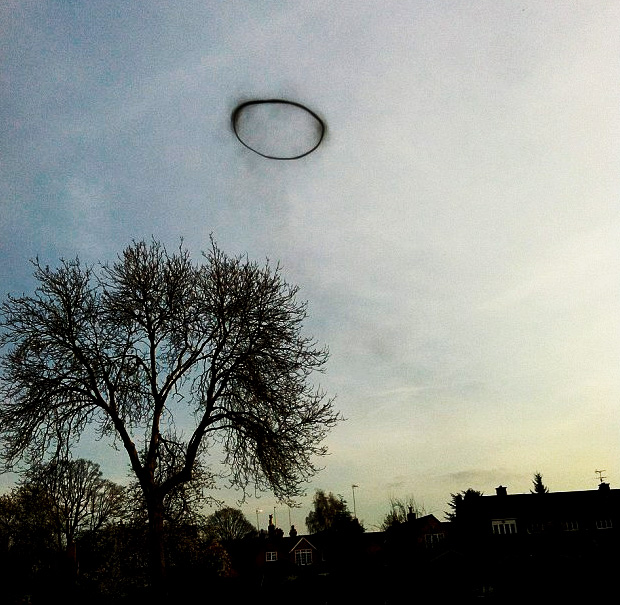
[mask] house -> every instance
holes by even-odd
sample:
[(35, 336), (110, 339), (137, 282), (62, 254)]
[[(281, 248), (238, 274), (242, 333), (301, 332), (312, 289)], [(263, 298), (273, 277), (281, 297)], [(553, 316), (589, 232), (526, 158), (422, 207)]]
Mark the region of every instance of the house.
[(293, 565), (300, 567), (308, 567), (317, 565), (321, 560), (321, 555), (318, 549), (305, 537), (292, 537), (278, 537), (264, 540), (258, 549), (256, 563), (259, 568), (263, 568), (271, 564), (280, 563), (280, 567), (284, 562), (288, 566)]
[(428, 551), (439, 547), (444, 541), (450, 530), (450, 524), (438, 520), (434, 515), (430, 514), (419, 517), (410, 509), (406, 522), (397, 524), (389, 528), (385, 533), (388, 544), (395, 542), (403, 543), (406, 548), (415, 550), (418, 552)]
[(493, 538), (492, 544), (502, 544), (506, 542), (530, 543), (553, 540), (557, 542), (560, 536), (564, 536), (561, 541), (565, 544), (567, 536), (595, 539), (597, 543), (615, 538), (620, 527), (620, 490), (611, 490), (608, 483), (600, 483), (598, 490), (518, 494), (509, 495), (505, 486), (498, 486), (495, 496), (482, 496), (462, 502), (457, 510), (457, 523), (469, 538)]
[[(413, 569), (419, 578), (440, 577), (443, 565), (435, 565), (431, 562), (441, 554), (444, 547), (447, 525), (430, 515), (417, 518), (411, 514), (408, 522), (400, 524), (388, 532), (367, 532), (356, 523), (345, 530), (333, 531), (329, 530), (309, 535), (286, 535), (274, 527), (260, 536), (236, 545), (237, 555), (233, 560), (239, 576), (260, 589), (261, 593), (274, 598), (288, 594), (293, 589), (307, 602), (312, 602), (311, 595), (316, 595), (319, 603), (326, 593), (332, 596), (330, 600), (347, 602), (352, 599), (356, 602), (383, 602), (399, 599), (403, 589), (409, 590)], [(418, 586), (416, 594), (425, 594), (427, 589)], [(437, 590), (434, 580), (427, 590)]]
[(307, 573), (311, 570), (317, 570), (323, 561), (322, 551), (312, 542), (312, 537), (291, 535), (285, 536), (280, 531), (270, 534), (266, 534), (247, 543), (244, 547), (245, 557), (248, 562), (244, 567), (260, 574), (272, 576), (300, 573)]
[(498, 486), (494, 495), (465, 499), (457, 506), (454, 524), (454, 547), (461, 560), (460, 569), (455, 570), (470, 588), (480, 594), (509, 595), (513, 598), (592, 598), (598, 589), (593, 578), (613, 577), (619, 562), (620, 490), (610, 488), (609, 484), (602, 482), (596, 490), (545, 493), (509, 494), (506, 487)]
[(437, 548), (443, 543), (449, 530), (449, 524), (444, 522), (440, 522), (434, 515), (430, 514), (414, 519), (413, 522), (413, 530), (418, 546), (428, 550)]
[(419, 565), (436, 557), (442, 552), (447, 543), (446, 538), (450, 528), (450, 524), (439, 521), (434, 515), (430, 514), (418, 517), (410, 510), (406, 522), (394, 524), (385, 531), (384, 551), (387, 567), (400, 570)]
[(289, 562), (292, 563), (298, 567), (307, 567), (317, 565), (320, 563), (321, 557), (320, 553), (316, 547), (305, 537), (301, 537), (288, 553)]

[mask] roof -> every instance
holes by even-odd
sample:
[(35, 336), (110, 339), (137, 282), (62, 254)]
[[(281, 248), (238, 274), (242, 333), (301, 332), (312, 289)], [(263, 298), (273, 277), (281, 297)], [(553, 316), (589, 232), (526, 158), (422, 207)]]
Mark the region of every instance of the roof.
[(565, 518), (581, 518), (585, 516), (590, 517), (600, 515), (615, 516), (620, 506), (620, 490), (600, 489), (596, 490), (561, 492), (551, 492), (544, 494), (522, 494), (483, 496), (465, 502), (460, 510), (467, 515), (473, 514), (489, 518), (532, 517), (539, 517), (549, 518), (561, 516)]
[(308, 546), (315, 550), (318, 550), (314, 545), (307, 540), (307, 538), (302, 536), (289, 551), (290, 552), (297, 550), (301, 543), (305, 542)]

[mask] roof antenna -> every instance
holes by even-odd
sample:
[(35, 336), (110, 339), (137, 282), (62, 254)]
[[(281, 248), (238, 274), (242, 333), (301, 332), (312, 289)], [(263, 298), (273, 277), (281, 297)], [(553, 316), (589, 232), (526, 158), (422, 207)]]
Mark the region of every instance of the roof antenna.
[(599, 483), (601, 483), (602, 484), (604, 479), (607, 479), (601, 474), (607, 471), (604, 470), (595, 470), (595, 473), (599, 475)]

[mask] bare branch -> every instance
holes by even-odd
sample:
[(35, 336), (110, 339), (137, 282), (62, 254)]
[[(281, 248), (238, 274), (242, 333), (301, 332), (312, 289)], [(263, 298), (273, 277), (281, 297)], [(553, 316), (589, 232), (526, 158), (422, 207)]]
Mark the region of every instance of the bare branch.
[[(314, 374), (323, 371), (329, 352), (302, 333), (308, 306), (297, 299), (298, 288), (285, 282), (280, 266), (260, 265), (243, 257), (228, 257), (213, 242), (200, 263), (194, 263), (182, 245), (172, 255), (158, 241), (132, 243), (113, 263), (89, 268), (78, 260), (62, 261), (55, 270), (34, 261), (37, 288), (33, 296), (8, 297), (0, 309), (0, 437), (5, 467), (67, 455), (88, 425), (93, 426), (99, 435), (123, 444), (145, 499), (152, 528), (162, 525), (164, 501), (198, 476), (209, 482), (212, 475), (203, 473), (209, 449), (207, 439), (216, 439), (223, 448), (231, 483), (244, 491), (251, 485), (258, 490), (270, 490), (283, 501), (301, 494), (303, 484), (317, 471), (316, 460), (327, 453), (322, 443), (329, 429), (340, 420), (331, 399), (309, 382)], [(183, 432), (174, 426), (182, 418)], [(195, 425), (185, 426), (193, 414)]]

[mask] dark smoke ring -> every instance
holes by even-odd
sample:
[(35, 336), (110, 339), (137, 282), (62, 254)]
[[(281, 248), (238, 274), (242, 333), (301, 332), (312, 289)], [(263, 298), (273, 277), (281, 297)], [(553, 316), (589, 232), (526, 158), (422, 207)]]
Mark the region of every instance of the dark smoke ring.
[[(315, 151), (322, 142), (325, 132), (325, 125), (323, 121), (317, 114), (301, 103), (280, 99), (263, 99), (261, 100), (253, 100), (242, 103), (235, 108), (231, 116), (232, 127), (236, 137), (243, 145), (255, 153), (268, 159), (279, 160), (295, 160), (306, 156)], [(276, 156), (263, 153), (245, 142), (238, 131), (238, 125), (240, 117), (244, 110), (249, 107), (264, 104), (275, 104), (291, 106), (303, 110), (313, 118), (317, 123), (319, 127), (318, 141), (308, 150), (303, 153), (292, 156)]]

